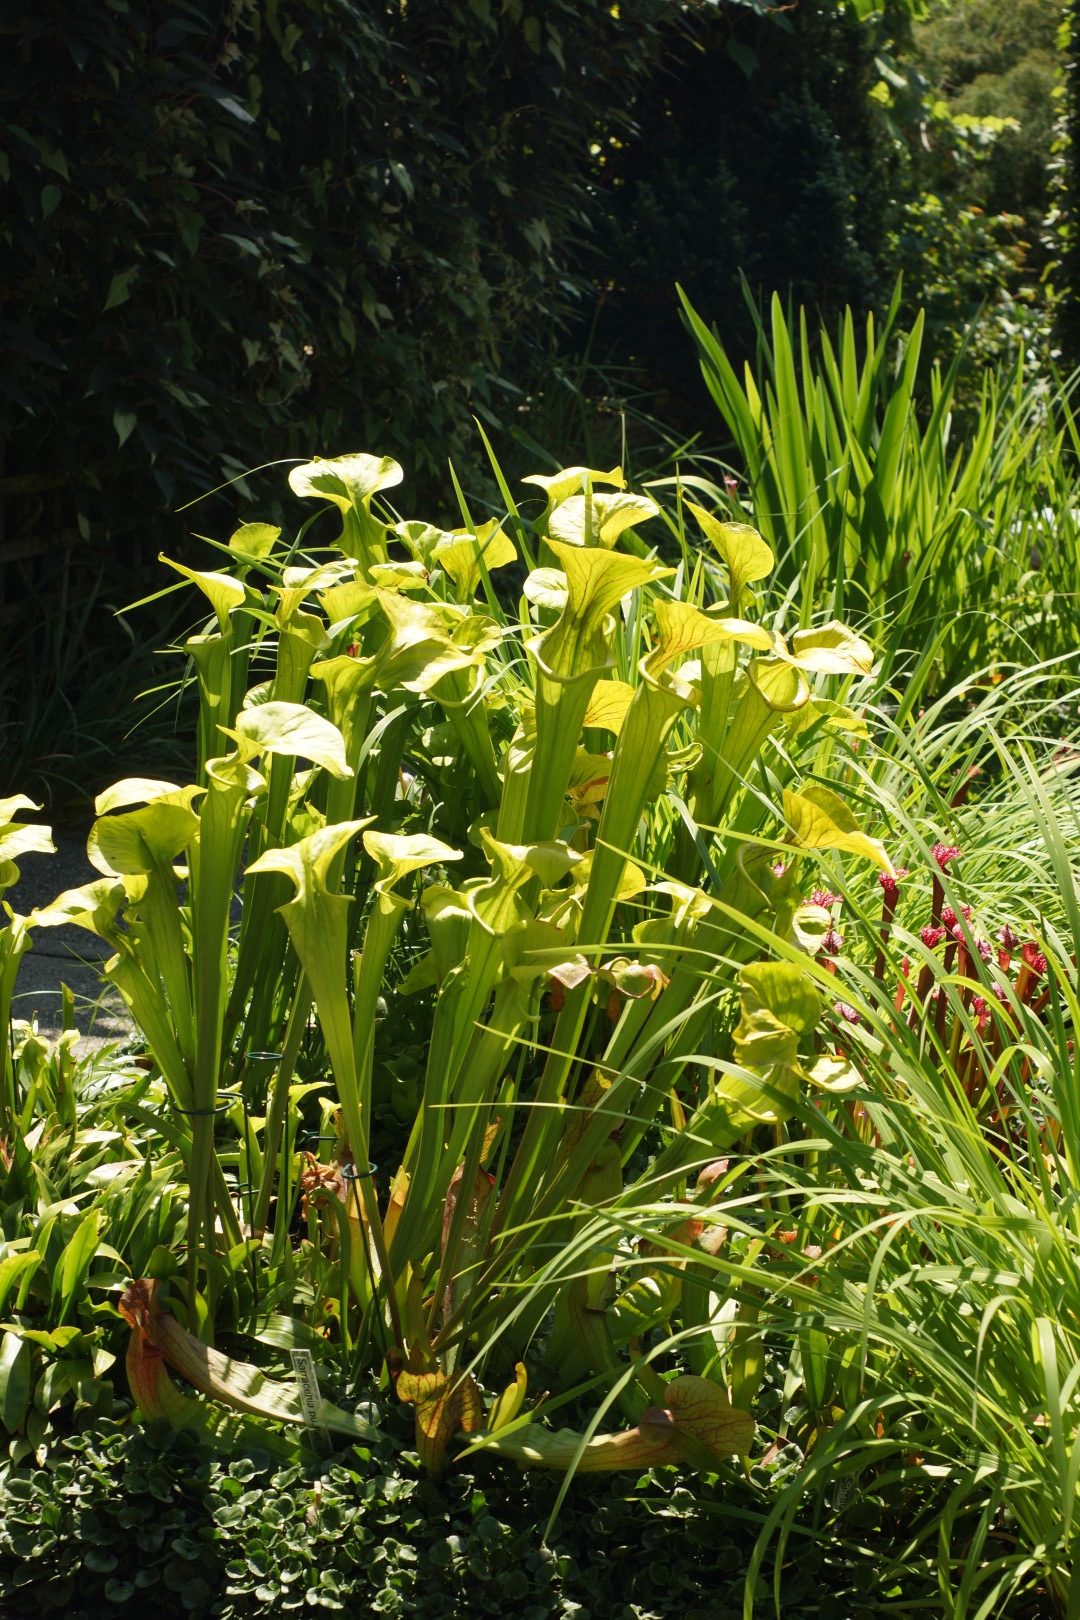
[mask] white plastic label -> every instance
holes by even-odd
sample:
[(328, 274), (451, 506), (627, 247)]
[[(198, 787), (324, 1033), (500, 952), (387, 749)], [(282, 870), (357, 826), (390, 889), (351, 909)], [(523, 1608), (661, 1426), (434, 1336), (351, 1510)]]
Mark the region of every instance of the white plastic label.
[(301, 1404), (308, 1428), (327, 1452), (331, 1449), (329, 1430), (321, 1418), (321, 1396), (314, 1362), (311, 1352), (305, 1349), (296, 1349), (290, 1352), (291, 1363), (297, 1378)]

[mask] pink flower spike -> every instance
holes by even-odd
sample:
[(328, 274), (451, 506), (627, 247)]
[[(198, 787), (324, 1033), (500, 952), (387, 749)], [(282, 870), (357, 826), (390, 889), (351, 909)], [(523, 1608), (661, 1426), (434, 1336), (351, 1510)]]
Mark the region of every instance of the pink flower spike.
[(895, 873), (882, 872), (878, 873), (878, 881), (887, 900), (892, 903), (896, 901), (900, 881), (908, 875), (908, 869), (904, 867), (896, 868)]
[(924, 945), (929, 949), (935, 948), (945, 938), (945, 928), (928, 925), (921, 930), (920, 937)]
[(1015, 952), (1020, 946), (1020, 938), (1007, 923), (999, 932), (997, 937), (1004, 949), (1008, 952)]
[(861, 1023), (861, 1015), (852, 1007), (848, 1004), (842, 1001), (838, 1001), (834, 1003), (834, 1009), (848, 1024), (857, 1025)]
[(771, 866), (771, 872), (775, 878), (780, 879), (784, 876), (787, 870), (787, 864), (780, 859)]
[(983, 940), (976, 940), (976, 948), (981, 961), (989, 963), (993, 958), (994, 953), (990, 942)]
[(834, 956), (839, 954), (843, 947), (844, 939), (833, 926), (823, 936), (820, 949), (825, 956)]
[(959, 857), (961, 853), (959, 846), (944, 845), (940, 843), (936, 843), (932, 846), (931, 853), (940, 870), (945, 871), (951, 862)]
[(828, 909), (837, 904), (839, 897), (827, 890), (819, 889), (812, 890), (809, 900), (810, 904)]

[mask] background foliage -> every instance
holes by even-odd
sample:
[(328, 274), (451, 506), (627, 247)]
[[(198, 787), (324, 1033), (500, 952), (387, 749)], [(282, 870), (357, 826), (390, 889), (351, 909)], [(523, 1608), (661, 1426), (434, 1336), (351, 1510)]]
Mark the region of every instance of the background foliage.
[[(139, 594), (138, 572), (160, 549), (189, 545), (188, 502), (235, 478), (231, 496), (199, 508), (195, 527), (217, 533), (256, 489), (241, 474), (271, 460), (375, 443), (406, 462), (417, 498), (427, 500), (446, 455), (482, 481), (473, 414), (499, 430), (511, 473), (583, 453), (597, 465), (618, 459), (624, 409), (639, 469), (697, 430), (703, 396), (672, 288), (678, 276), (737, 361), (756, 341), (738, 281), (833, 316), (845, 307), (884, 309), (902, 267), (908, 320), (924, 305), (936, 351), (948, 350), (977, 317), (976, 366), (1019, 348), (1046, 352), (1045, 281), (1071, 217), (1067, 179), (1048, 218), (1045, 194), (1057, 0), (917, 1), (642, 0), (621, 10), (602, 1), (390, 0), (92, 0), (73, 11), (54, 0), (23, 0), (0, 17), (0, 247), (0, 631), (0, 728), (12, 786), (68, 775), (90, 732), (80, 679), (57, 650), (82, 643), (87, 597), (115, 609)], [(27, 710), (19, 670), (40, 652), (19, 605), (29, 597), (55, 610), (48, 699)], [(132, 689), (153, 683), (155, 662), (97, 612), (92, 644)], [(1068, 268), (1057, 276), (1062, 343), (1072, 357)], [(281, 481), (271, 478), (257, 492), (265, 512)], [(139, 642), (162, 636), (160, 620), (146, 618)]]
[(603, 206), (598, 271), (602, 283), (596, 342), (598, 353), (637, 370), (654, 391), (651, 408), (667, 422), (691, 430), (701, 403), (696, 361), (682, 333), (671, 284), (676, 277), (736, 351), (753, 351), (753, 325), (739, 290), (740, 273), (765, 296), (775, 289), (797, 301), (837, 311), (846, 303), (869, 308), (881, 300), (899, 149), (869, 95), (878, 81), (871, 33), (849, 9), (826, 0), (811, 0), (771, 17), (732, 6), (713, 7), (689, 44), (673, 51), (665, 70), (652, 75), (636, 104), (643, 140), (627, 142), (613, 130), (598, 157), (598, 184)]
[(1049, 352), (1049, 274), (1054, 245), (1046, 230), (1061, 8), (1057, 0), (1025, 0), (1004, 6), (992, 0), (967, 0), (964, 5), (938, 4), (912, 30), (909, 62), (924, 85), (922, 110), (909, 126), (910, 159), (903, 181), (904, 206), (891, 251), (907, 280), (910, 298), (927, 309), (929, 330), (938, 349), (953, 350), (967, 327), (976, 327), (971, 349), (972, 368), (1025, 349), (1031, 358), (1045, 359)]
[(161, 514), (268, 457), (300, 454), (345, 438), (390, 445), (423, 474), (471, 433), (470, 411), (501, 412), (530, 364), (521, 348), (543, 353), (566, 301), (579, 289), (572, 249), (587, 225), (588, 146), (595, 130), (622, 128), (668, 0), (645, 0), (622, 20), (604, 3), (368, 5), (349, 1), (154, 0), (141, 8), (113, 0), (72, 9), (47, 0), (3, 25), (10, 64), (3, 102), (5, 408), (0, 432), (6, 517), (0, 559), (20, 563), (85, 541), (136, 559), (155, 547)]

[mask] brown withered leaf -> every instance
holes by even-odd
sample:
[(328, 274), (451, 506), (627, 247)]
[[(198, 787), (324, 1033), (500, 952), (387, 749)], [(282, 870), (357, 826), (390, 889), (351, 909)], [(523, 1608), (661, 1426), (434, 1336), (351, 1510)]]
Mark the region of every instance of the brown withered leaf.
[(673, 1441), (681, 1456), (688, 1462), (700, 1468), (715, 1468), (717, 1460), (728, 1456), (748, 1454), (755, 1429), (754, 1419), (749, 1413), (734, 1407), (723, 1390), (710, 1380), (690, 1374), (674, 1378), (666, 1387), (666, 1409), (674, 1424)]
[[(495, 1179), (490, 1173), (478, 1169), (466, 1194), (463, 1213), (459, 1220), (459, 1232), (456, 1256), (456, 1273), (444, 1293), (442, 1301), (442, 1318), (444, 1325), (452, 1317), (469, 1285), (468, 1271), (482, 1258), (484, 1250), (484, 1217), (494, 1191)], [(464, 1168), (460, 1165), (452, 1177), (444, 1203), (441, 1237), (441, 1253), (445, 1255), (461, 1197)]]
[(428, 1373), (401, 1372), (398, 1377), (396, 1387), (399, 1399), (416, 1406), (416, 1447), (422, 1462), (431, 1473), (439, 1473), (447, 1466), (449, 1442), (455, 1434), (469, 1434), (479, 1429), (483, 1421), (483, 1404), (479, 1389), (470, 1373), (449, 1375), (439, 1369)]

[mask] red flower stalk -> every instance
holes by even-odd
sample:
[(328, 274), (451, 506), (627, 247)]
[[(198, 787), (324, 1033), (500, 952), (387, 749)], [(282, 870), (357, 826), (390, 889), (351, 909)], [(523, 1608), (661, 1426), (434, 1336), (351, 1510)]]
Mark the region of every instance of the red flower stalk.
[(906, 868), (898, 868), (894, 873), (880, 872), (878, 880), (883, 892), (882, 914), (878, 948), (874, 969), (874, 976), (880, 982), (884, 975), (885, 955), (899, 893), (899, 881), (908, 874)]
[(933, 879), (931, 914), (933, 922), (939, 921), (943, 900), (943, 891), (940, 874), (945, 872), (953, 861), (959, 857), (961, 852), (958, 846), (935, 843), (930, 850), (938, 869)]
[[(943, 1040), (948, 999), (942, 986), (935, 986), (936, 1007), (935, 1026), (939, 1040)], [(954, 960), (957, 953), (957, 943), (955, 939), (949, 939), (946, 943), (943, 958), (943, 971), (946, 975), (952, 972)]]
[(1026, 942), (1021, 949), (1022, 964), (1016, 982), (1016, 993), (1018, 1001), (1025, 1005), (1030, 1001), (1032, 992), (1038, 980), (1046, 971), (1046, 959), (1033, 942)]
[(920, 1009), (925, 1007), (933, 984), (934, 972), (932, 964), (926, 962), (921, 969), (917, 983), (915, 1001), (909, 1014), (909, 1027), (914, 1027)]
[(957, 807), (964, 803), (968, 795), (973, 779), (982, 772), (978, 765), (972, 765), (968, 770), (964, 781), (954, 795), (951, 801), (951, 807)]
[(951, 907), (945, 906), (942, 910), (940, 919), (943, 926), (952, 933), (960, 927), (960, 917), (969, 922), (973, 916), (972, 906), (961, 906), (959, 917)]
[(910, 959), (905, 955), (902, 960), (900, 981), (897, 987), (894, 1000), (894, 1008), (897, 1013), (901, 1011), (905, 997), (905, 983), (910, 971)]

